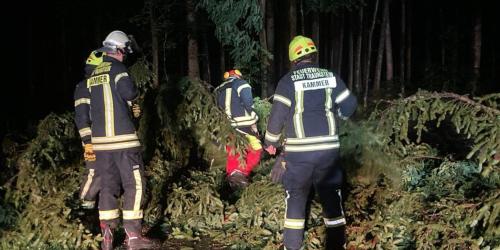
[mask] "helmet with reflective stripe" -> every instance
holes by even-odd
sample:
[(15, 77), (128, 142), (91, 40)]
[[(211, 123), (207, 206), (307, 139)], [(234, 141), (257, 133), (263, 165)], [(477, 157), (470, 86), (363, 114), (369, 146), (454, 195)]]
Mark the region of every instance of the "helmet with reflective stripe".
[(124, 52), (128, 53), (132, 53), (133, 52), (131, 46), (131, 39), (124, 32), (117, 30), (115, 30), (108, 34), (108, 35), (103, 42), (104, 47), (100, 49), (100, 51), (113, 52), (117, 50), (121, 50)]
[(318, 51), (312, 39), (302, 36), (297, 36), (292, 39), (292, 40), (289, 45), (289, 60), (292, 62), (304, 56)]
[(91, 52), (86, 61), (86, 65), (95, 66), (97, 66), (103, 62), (103, 56), (107, 54), (104, 52), (102, 52), (95, 50)]
[(229, 78), (229, 77), (233, 77), (240, 78), (242, 77), (242, 73), (237, 69), (234, 69), (230, 70), (224, 73), (224, 78), (225, 80)]

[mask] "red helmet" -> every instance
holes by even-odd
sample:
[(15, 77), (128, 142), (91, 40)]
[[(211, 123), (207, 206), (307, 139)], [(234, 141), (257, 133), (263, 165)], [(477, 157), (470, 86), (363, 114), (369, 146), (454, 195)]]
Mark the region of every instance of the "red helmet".
[(224, 79), (228, 79), (230, 77), (235, 77), (240, 78), (242, 77), (242, 73), (237, 69), (233, 69), (231, 70), (230, 70), (224, 73)]

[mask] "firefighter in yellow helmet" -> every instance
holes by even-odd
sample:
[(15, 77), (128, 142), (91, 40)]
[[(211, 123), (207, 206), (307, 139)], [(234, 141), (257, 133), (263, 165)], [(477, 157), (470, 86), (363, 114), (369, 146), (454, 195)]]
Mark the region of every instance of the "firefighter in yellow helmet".
[(275, 164), (271, 173), (273, 181), (282, 182), (286, 191), (286, 215), (284, 223), (284, 249), (293, 250), (301, 249), (302, 245), (305, 222), (306, 203), (311, 187), (319, 194), (323, 210), (324, 222), (327, 228), (326, 249), (343, 249), (345, 245), (345, 226), (346, 222), (342, 206), (341, 190), (342, 174), (339, 164), (339, 121), (347, 118), (353, 114), (357, 105), (356, 99), (346, 87), (344, 82), (332, 71), (318, 67), (316, 63), (317, 49), (313, 41), (309, 38), (302, 36), (297, 36), (289, 43), (289, 58), (293, 65), (291, 71), (284, 75), (279, 82), (273, 98), (273, 104), (265, 136), (265, 149), (271, 154), (275, 154), (280, 142), (280, 137), (284, 137), (284, 153), (279, 163)]
[(231, 187), (235, 188), (240, 188), (245, 187), (249, 184), (248, 179), (252, 171), (259, 163), (262, 150), (261, 142), (258, 138), (258, 132), (256, 124), (258, 117), (253, 108), (253, 100), (251, 87), (249, 83), (243, 79), (241, 72), (237, 69), (228, 70), (224, 75), (224, 82), (217, 87), (215, 91), (218, 105), (226, 114), (231, 123), (231, 126), (238, 132), (244, 135), (248, 139), (248, 144), (244, 158), (244, 162), (239, 162), (240, 155), (230, 145), (226, 145), (227, 158), (226, 167), (226, 177)]
[[(96, 200), (100, 187), (100, 178), (97, 174), (95, 168), (95, 154), (93, 153), (91, 141), (91, 130), (90, 107), (90, 100), (86, 90), (86, 81), (83, 80), (77, 84), (74, 94), (75, 120), (84, 148), (84, 158), (86, 167), (81, 186), (79, 195), (82, 203), (82, 207), (86, 209), (91, 209), (95, 207)], [(94, 69), (103, 61), (104, 52), (92, 51), (85, 62), (84, 74), (85, 78), (89, 77)]]

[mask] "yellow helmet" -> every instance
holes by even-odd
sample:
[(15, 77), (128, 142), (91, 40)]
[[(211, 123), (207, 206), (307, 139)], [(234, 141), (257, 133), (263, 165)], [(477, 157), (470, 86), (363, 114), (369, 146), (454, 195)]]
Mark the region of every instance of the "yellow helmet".
[(292, 62), (308, 54), (310, 54), (318, 51), (312, 39), (302, 36), (297, 36), (292, 39), (292, 40), (289, 45), (289, 60)]
[(95, 50), (91, 52), (86, 61), (86, 65), (97, 66), (103, 62), (103, 56), (107, 54), (104, 52), (100, 52), (96, 50)]

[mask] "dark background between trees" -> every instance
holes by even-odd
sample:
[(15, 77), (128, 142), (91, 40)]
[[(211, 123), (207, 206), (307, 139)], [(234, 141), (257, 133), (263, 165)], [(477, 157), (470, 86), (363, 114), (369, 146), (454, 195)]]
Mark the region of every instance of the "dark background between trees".
[[(500, 42), (498, 24), (498, 1), (365, 0), (275, 0), (221, 1), (178, 0), (110, 1), (59, 1), (20, 4), (9, 11), (10, 15), (4, 22), (5, 61), (8, 65), (2, 95), (4, 113), (0, 127), (2, 131), (23, 130), (49, 113), (73, 110), (73, 88), (82, 77), (83, 62), (90, 51), (97, 48), (110, 30), (119, 29), (135, 36), (142, 50), (129, 60), (129, 64), (144, 55), (157, 75), (152, 87), (173, 84), (183, 76), (198, 77), (214, 85), (219, 84), (224, 71), (236, 65), (250, 78), (255, 94), (264, 97), (271, 96), (278, 80), (289, 68), (287, 45), (293, 36), (301, 34), (312, 37), (319, 47), (319, 64), (338, 73), (356, 94), (360, 102), (366, 106), (381, 98), (414, 93), (418, 88), (474, 95), (498, 92)], [(9, 34), (16, 34), (13, 40)], [(231, 8), (222, 8), (230, 4)]]

